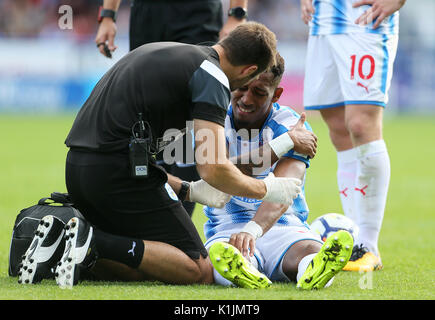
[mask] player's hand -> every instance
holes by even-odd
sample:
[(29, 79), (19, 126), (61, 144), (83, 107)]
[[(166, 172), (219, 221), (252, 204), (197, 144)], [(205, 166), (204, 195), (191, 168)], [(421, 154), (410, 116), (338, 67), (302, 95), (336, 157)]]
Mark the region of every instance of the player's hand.
[(190, 183), (190, 187), (188, 193), (188, 201), (202, 203), (200, 204), (206, 205), (212, 207), (221, 208), (230, 200), (231, 196), (223, 192), (222, 192), (208, 184), (207, 182), (201, 179), (201, 180)]
[(255, 248), (255, 239), (251, 234), (244, 232), (239, 232), (241, 233), (232, 234), (229, 243), (235, 247), (241, 252), (244, 257), (248, 257), (248, 253), (250, 257), (254, 256)]
[(294, 145), (293, 150), (301, 154), (309, 156), (310, 158), (314, 158), (317, 150), (317, 136), (313, 133), (305, 128), (304, 124), (306, 119), (306, 114), (302, 113), (300, 118), (296, 124), (288, 133), (293, 141)]
[(268, 202), (284, 204), (290, 206), (293, 204), (293, 200), (298, 197), (301, 192), (301, 187), (302, 183), (300, 179), (295, 178), (277, 177), (271, 172), (263, 181), (265, 184), (267, 189), (266, 194), (262, 200)]
[(301, 18), (305, 24), (307, 24), (312, 20), (312, 16), (315, 12), (312, 2), (312, 0), (301, 0)]
[(384, 19), (400, 9), (404, 4), (406, 0), (361, 0), (354, 3), (353, 6), (354, 8), (359, 7), (365, 5), (371, 5), (371, 7), (364, 12), (355, 22), (356, 24), (365, 25), (372, 23), (374, 21), (373, 29), (375, 29), (381, 24)]
[(233, 30), (239, 25), (247, 21), (244, 19), (241, 20), (234, 17), (230, 16), (222, 28), (219, 33), (219, 39), (221, 40), (227, 36)]
[(117, 28), (115, 22), (110, 18), (103, 18), (98, 29), (95, 41), (100, 52), (102, 54), (107, 57), (109, 57), (104, 49), (104, 44), (106, 44), (110, 52), (116, 51), (117, 47), (114, 43), (115, 35), (116, 37)]

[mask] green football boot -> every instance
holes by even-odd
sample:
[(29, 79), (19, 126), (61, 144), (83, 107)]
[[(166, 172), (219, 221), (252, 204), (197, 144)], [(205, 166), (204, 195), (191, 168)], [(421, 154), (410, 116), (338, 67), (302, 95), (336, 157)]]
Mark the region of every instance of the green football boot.
[(261, 288), (266, 288), (270, 287), (272, 282), (263, 274), (260, 272), (246, 259), (243, 256), (237, 248), (227, 243), (221, 242), (216, 242), (209, 248), (209, 256), (214, 267), (223, 277), (239, 287), (256, 289)]
[(316, 254), (297, 284), (297, 288), (304, 289), (321, 289), (346, 265), (352, 253), (353, 243), (353, 239), (351, 234), (344, 230), (340, 230), (329, 236), (318, 253)]

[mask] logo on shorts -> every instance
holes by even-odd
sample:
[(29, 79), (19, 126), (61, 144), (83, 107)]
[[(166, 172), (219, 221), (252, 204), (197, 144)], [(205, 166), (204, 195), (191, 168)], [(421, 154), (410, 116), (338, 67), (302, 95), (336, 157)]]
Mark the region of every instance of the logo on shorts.
[(131, 253), (134, 258), (135, 252), (134, 254), (134, 250), (136, 246), (136, 242), (134, 241), (133, 240), (132, 247), (129, 251), (128, 249), (128, 253)]
[(357, 82), (357, 86), (361, 87), (365, 89), (368, 94), (369, 92), (368, 86), (363, 85), (361, 82)]

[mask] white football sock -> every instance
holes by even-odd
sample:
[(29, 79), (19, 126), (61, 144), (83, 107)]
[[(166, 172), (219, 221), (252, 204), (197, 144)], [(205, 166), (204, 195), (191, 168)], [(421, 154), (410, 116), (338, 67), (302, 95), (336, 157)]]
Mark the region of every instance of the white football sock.
[(235, 286), (232, 282), (226, 279), (222, 276), (213, 268), (213, 272), (214, 280), (215, 283), (224, 286)]
[[(307, 268), (309, 264), (316, 255), (318, 253), (312, 253), (314, 254), (310, 254), (301, 259), (298, 266), (298, 271), (296, 279), (297, 283), (303, 275)], [(328, 287), (333, 283), (334, 277), (328, 281), (324, 287), (324, 288)]]
[(337, 182), (340, 194), (340, 198), (342, 205), (344, 215), (345, 215), (351, 219), (358, 225), (357, 214), (355, 210), (354, 200), (354, 192), (357, 167), (357, 154), (355, 148), (347, 150), (337, 152)]
[(296, 282), (298, 282), (306, 270), (309, 264), (315, 256), (318, 253), (312, 253), (314, 254), (310, 254), (301, 259), (301, 260), (298, 265), (298, 272), (296, 278)]
[(355, 242), (357, 244), (362, 244), (375, 254), (379, 256), (378, 249), (378, 239), (383, 219), (390, 178), (390, 160), (384, 140), (378, 140), (356, 147), (357, 155), (357, 174), (355, 188), (354, 200), (358, 218), (359, 234)]

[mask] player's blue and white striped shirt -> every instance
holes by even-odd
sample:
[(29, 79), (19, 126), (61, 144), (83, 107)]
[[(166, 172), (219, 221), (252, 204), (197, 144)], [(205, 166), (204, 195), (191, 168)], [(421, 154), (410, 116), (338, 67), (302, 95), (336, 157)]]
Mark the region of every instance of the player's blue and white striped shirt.
[(374, 22), (364, 26), (355, 24), (355, 20), (363, 14), (370, 6), (366, 5), (353, 9), (352, 4), (358, 0), (313, 0), (313, 4), (315, 12), (310, 23), (310, 35), (346, 34), (353, 33), (370, 33), (391, 35), (398, 34), (399, 28), (399, 13), (398, 11), (383, 21), (378, 28), (374, 29), (372, 27)]
[[(274, 103), (272, 108), (263, 126), (256, 137), (251, 137), (250, 141), (244, 140), (237, 133), (234, 126), (232, 110), (232, 106), (229, 107), (225, 122), (225, 134), (230, 158), (246, 153), (250, 150), (254, 150), (271, 140), (286, 132), (297, 123), (300, 116), (294, 111), (291, 108)], [(221, 209), (204, 206), (205, 215), (210, 219), (204, 224), (204, 233), (207, 239), (220, 231), (230, 228), (235, 224), (249, 222), (255, 214), (262, 201), (255, 199), (233, 196), (229, 202)], [(305, 198), (304, 187), (302, 187), (302, 193), (294, 201), (292, 206), (288, 208), (287, 212), (278, 220), (277, 225), (297, 225), (304, 224), (307, 218), (308, 212), (308, 208)], [(308, 168), (310, 163), (306, 156), (290, 150), (284, 157), (289, 157), (297, 159), (304, 162)], [(268, 174), (274, 170), (276, 163), (255, 177), (258, 179), (264, 179)], [(313, 131), (306, 121), (305, 125), (308, 130)]]

